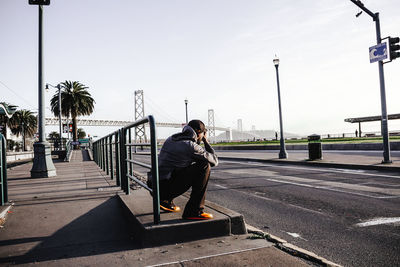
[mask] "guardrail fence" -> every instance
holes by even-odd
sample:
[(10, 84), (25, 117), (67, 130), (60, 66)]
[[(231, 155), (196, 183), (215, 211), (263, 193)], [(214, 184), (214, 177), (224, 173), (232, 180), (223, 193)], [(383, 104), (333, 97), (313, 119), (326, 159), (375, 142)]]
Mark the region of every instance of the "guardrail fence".
[[(159, 178), (157, 152), (157, 142), (155, 124), (155, 119), (151, 115), (137, 121), (93, 142), (93, 157), (98, 166), (109, 175), (112, 179), (116, 178), (116, 182), (126, 194), (130, 194), (130, 183), (132, 180), (152, 193), (153, 199), (153, 206), (154, 224), (159, 224), (160, 220)], [(150, 143), (135, 143), (132, 139), (132, 132), (136, 127), (147, 123), (149, 123), (150, 129)], [(134, 175), (134, 164), (150, 170), (153, 188), (149, 188), (146, 183), (143, 182)], [(135, 160), (133, 155), (138, 153), (136, 147), (150, 147), (151, 165)]]
[(7, 201), (8, 203), (8, 192), (7, 181), (7, 177), (6, 148), (6, 141), (5, 137), (1, 134), (0, 135), (0, 199), (2, 207)]

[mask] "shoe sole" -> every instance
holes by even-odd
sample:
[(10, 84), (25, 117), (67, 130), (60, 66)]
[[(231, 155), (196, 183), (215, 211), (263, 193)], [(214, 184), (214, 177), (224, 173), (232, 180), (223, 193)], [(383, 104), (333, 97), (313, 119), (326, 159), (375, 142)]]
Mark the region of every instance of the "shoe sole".
[(179, 206), (176, 210), (170, 209), (161, 205), (160, 204), (160, 208), (165, 211), (174, 212), (179, 212), (180, 210)]
[(209, 220), (214, 218), (212, 217), (183, 217), (183, 219), (188, 220)]

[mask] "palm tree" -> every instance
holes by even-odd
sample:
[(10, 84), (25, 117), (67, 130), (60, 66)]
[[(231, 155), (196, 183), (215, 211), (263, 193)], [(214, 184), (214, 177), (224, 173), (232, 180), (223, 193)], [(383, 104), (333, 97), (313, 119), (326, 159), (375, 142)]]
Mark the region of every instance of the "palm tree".
[(22, 134), (23, 138), (23, 149), (25, 152), (25, 143), (26, 137), (31, 137), (36, 133), (37, 129), (37, 119), (35, 115), (29, 110), (24, 109), (22, 110), (17, 110), (11, 118), (10, 117), (9, 124), (11, 132), (17, 136), (18, 136)]
[(78, 139), (82, 139), (86, 137), (86, 133), (84, 129), (82, 128), (78, 128), (77, 133), (78, 131)]
[[(86, 86), (77, 81), (66, 81), (60, 84), (62, 89), (61, 94), (61, 110), (62, 115), (68, 118), (71, 116), (72, 118), (73, 141), (77, 141), (77, 117), (80, 116), (89, 115), (93, 113), (95, 100), (91, 96), (91, 95), (88, 91)], [(51, 109), (54, 115), (57, 116), (59, 111), (58, 104), (58, 92), (51, 98)]]
[(49, 139), (54, 141), (55, 140), (59, 140), (59, 133), (55, 131), (53, 131), (49, 133), (48, 136)]

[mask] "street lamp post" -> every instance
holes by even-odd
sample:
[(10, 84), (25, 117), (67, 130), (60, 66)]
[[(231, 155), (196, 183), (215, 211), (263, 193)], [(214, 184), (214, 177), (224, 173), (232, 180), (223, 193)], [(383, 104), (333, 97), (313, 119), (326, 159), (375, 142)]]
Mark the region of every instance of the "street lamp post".
[(188, 99), (186, 99), (184, 100), (185, 104), (186, 116), (186, 124), (188, 124), (188, 111), (187, 107), (188, 103)]
[(54, 86), (48, 83), (46, 85), (46, 90), (48, 90), (50, 86), (58, 89), (58, 107), (59, 113), (58, 111), (59, 119), (59, 150), (62, 150), (62, 120), (61, 103), (61, 84), (57, 84), (57, 86)]
[(43, 9), (42, 5), (38, 5), (39, 14), (38, 43), (38, 83), (39, 107), (38, 111), (39, 123), (39, 141), (34, 143), (34, 160), (33, 165), (31, 171), (31, 178), (38, 178), (51, 177), (56, 176), (56, 170), (51, 157), (51, 151), (50, 144), (46, 141), (45, 136), (45, 112), (43, 82), (43, 46), (42, 48), (43, 40)]
[(281, 104), (280, 92), (279, 75), (278, 71), (279, 63), (279, 58), (275, 57), (273, 60), (276, 70), (277, 84), (278, 96), (279, 108), (280, 128), (280, 147), (279, 158), (282, 159), (286, 159), (288, 156), (286, 151), (284, 138), (283, 129), (282, 117)]
[(23, 147), (22, 150), (25, 151), (25, 132), (24, 127), (25, 129), (24, 124), (24, 122), (22, 122), (22, 137), (23, 141), (22, 139), (23, 143)]

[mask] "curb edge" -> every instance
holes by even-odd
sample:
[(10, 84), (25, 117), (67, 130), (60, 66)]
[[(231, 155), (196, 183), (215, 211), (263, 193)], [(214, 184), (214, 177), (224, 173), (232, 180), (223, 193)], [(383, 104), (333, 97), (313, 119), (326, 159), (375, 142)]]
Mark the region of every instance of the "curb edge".
[(320, 264), (324, 266), (335, 267), (342, 267), (341, 265), (337, 264), (317, 255), (314, 253), (301, 248), (294, 245), (278, 237), (263, 231), (248, 224), (245, 225), (249, 234), (253, 234), (263, 236), (266, 240), (271, 242), (275, 244), (275, 247), (281, 250), (294, 256), (303, 258), (312, 262)]

